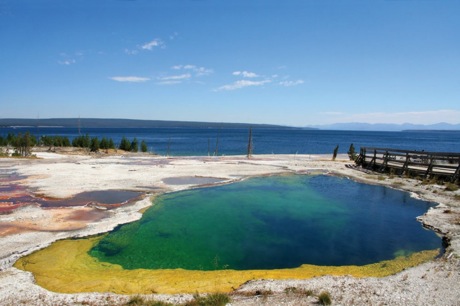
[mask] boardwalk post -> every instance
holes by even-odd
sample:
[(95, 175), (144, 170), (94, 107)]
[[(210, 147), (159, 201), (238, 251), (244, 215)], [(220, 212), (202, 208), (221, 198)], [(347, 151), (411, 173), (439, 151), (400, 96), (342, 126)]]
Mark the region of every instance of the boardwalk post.
[(431, 175), (431, 174), (433, 167), (433, 163), (434, 159), (431, 155), (430, 158), (430, 162), (425, 173), (424, 177), (426, 178)]
[(388, 149), (384, 154), (383, 159), (383, 161), (382, 165), (380, 169), (382, 172), (385, 171), (386, 168), (388, 163), (389, 156)]
[(404, 165), (403, 165), (401, 174), (405, 174), (408, 169), (409, 164), (410, 160), (410, 156), (409, 153), (406, 153), (406, 159)]
[(374, 151), (373, 157), (370, 163), (371, 168), (374, 169), (376, 164), (376, 156), (377, 152), (375, 148)]
[(460, 162), (459, 160), (459, 165), (456, 170), (451, 180), (453, 182), (454, 182), (460, 179)]

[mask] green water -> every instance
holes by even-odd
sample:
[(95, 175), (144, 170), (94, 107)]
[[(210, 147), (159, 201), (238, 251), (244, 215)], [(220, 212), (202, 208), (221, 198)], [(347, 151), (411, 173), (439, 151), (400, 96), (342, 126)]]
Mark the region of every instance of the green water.
[(432, 232), (424, 230), (414, 218), (425, 212), (432, 203), (425, 202), (411, 198), (408, 194), (383, 187), (360, 184), (346, 179), (326, 176), (303, 176), (293, 175), (251, 179), (228, 185), (180, 192), (164, 195), (155, 200), (155, 205), (146, 212), (140, 221), (118, 227), (91, 250), (90, 254), (102, 261), (119, 264), (128, 269), (143, 268), (156, 269), (177, 268), (205, 270), (226, 269), (267, 269), (296, 267), (302, 264), (332, 265), (365, 264), (393, 258), (398, 254), (409, 254), (413, 252), (440, 247), (442, 241)]

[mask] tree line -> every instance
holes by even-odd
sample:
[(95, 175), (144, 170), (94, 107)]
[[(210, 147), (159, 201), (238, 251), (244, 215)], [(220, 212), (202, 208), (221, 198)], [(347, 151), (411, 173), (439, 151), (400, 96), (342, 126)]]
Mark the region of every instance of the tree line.
[(35, 146), (46, 146), (50, 148), (50, 150), (54, 147), (76, 147), (86, 149), (92, 152), (98, 152), (99, 150), (118, 149), (130, 152), (147, 152), (148, 148), (146, 143), (143, 139), (140, 144), (136, 137), (130, 141), (127, 137), (123, 136), (119, 145), (116, 147), (114, 141), (110, 138), (103, 137), (102, 139), (95, 137), (90, 137), (88, 134), (75, 137), (71, 143), (68, 137), (60, 136), (55, 136), (45, 135), (38, 138), (35, 137), (28, 132), (23, 134), (21, 133), (16, 134), (10, 133), (6, 136), (0, 136), (0, 147), (12, 147), (14, 151), (12, 155), (15, 156), (22, 156), (26, 157), (31, 155), (31, 149)]

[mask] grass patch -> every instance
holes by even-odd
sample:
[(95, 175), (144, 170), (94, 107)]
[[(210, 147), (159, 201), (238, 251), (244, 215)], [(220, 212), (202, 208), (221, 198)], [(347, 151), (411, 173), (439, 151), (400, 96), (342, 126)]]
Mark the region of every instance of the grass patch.
[(289, 287), (288, 287), (283, 291), (287, 294), (293, 294), (307, 297), (309, 296), (313, 296), (314, 294), (312, 290), (308, 290), (303, 288)]
[(422, 180), (421, 184), (424, 185), (428, 185), (432, 184), (430, 180), (429, 179), (426, 179)]
[(396, 188), (402, 187), (404, 184), (405, 183), (401, 181), (398, 181), (394, 182), (390, 185)]
[(174, 304), (166, 302), (158, 301), (153, 301), (147, 300), (142, 297), (138, 295), (134, 295), (136, 296), (132, 296), (128, 302), (123, 305), (126, 306), (173, 306)]
[(230, 302), (230, 298), (227, 294), (219, 293), (214, 293), (205, 296), (195, 295), (193, 300), (185, 303), (184, 306), (223, 306), (229, 303)]
[(445, 189), (447, 191), (456, 191), (460, 188), (459, 187), (457, 184), (451, 183), (447, 183)]
[[(219, 293), (212, 293), (214, 294), (204, 295), (195, 294), (192, 300), (181, 304), (176, 304), (179, 306), (224, 306), (230, 302), (230, 298), (227, 294)], [(168, 302), (157, 301), (153, 300), (148, 300), (143, 297), (138, 295), (133, 295), (129, 300), (129, 301), (122, 305), (127, 306), (171, 306), (177, 305)]]

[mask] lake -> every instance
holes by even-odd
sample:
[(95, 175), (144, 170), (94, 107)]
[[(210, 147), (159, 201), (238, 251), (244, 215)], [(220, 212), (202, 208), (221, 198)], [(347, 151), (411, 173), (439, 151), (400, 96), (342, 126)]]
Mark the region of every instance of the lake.
[[(420, 150), (442, 152), (460, 152), (460, 131), (415, 131), (393, 132), (351, 131), (316, 130), (298, 129), (277, 129), (255, 128), (253, 132), (253, 154), (332, 154), (335, 146), (339, 144), (339, 153), (346, 153), (352, 142), (359, 153), (359, 147), (366, 146), (383, 147), (412, 150)], [(210, 155), (243, 155), (247, 154), (248, 134), (248, 129), (236, 128), (189, 128), (179, 127), (172, 128), (82, 128), (81, 133), (100, 138), (105, 137), (112, 138), (117, 146), (124, 135), (131, 141), (136, 137), (140, 143), (143, 139), (147, 144), (149, 151), (162, 155), (182, 156), (187, 155), (203, 156)], [(33, 135), (57, 135), (69, 137), (70, 141), (78, 135), (78, 128), (42, 128), (4, 128), (0, 129), (0, 135), (6, 136), (10, 132), (14, 133), (30, 131)]]

